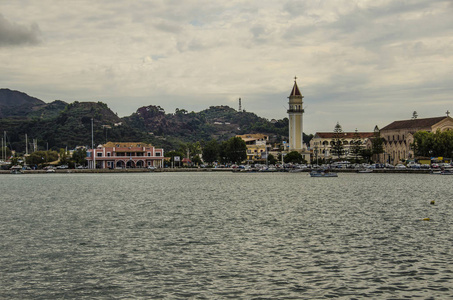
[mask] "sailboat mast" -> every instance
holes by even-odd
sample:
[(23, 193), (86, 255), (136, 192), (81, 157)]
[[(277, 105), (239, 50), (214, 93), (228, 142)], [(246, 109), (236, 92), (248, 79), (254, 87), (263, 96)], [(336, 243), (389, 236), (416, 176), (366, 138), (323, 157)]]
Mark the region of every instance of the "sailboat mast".
[(5, 163), (7, 159), (6, 158), (6, 148), (7, 144), (6, 135), (6, 131), (4, 131), (4, 148), (3, 146), (4, 154), (4, 161)]

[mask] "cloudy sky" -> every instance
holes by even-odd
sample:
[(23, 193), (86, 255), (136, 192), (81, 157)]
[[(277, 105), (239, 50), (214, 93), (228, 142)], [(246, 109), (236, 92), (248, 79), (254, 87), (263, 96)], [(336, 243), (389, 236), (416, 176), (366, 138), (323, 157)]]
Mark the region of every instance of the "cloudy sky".
[(168, 113), (178, 108), (199, 111), (214, 105), (227, 105), (237, 109), (240, 97), (244, 109), (270, 119), (285, 118), (288, 99), (295, 77), (305, 98), (304, 132), (309, 133), (332, 131), (338, 121), (345, 131), (372, 131), (375, 125), (382, 127), (394, 120), (410, 119), (414, 110), (421, 117), (443, 116), (447, 110), (453, 111), (453, 1), (449, 0), (312, 0), (248, 1), (228, 0), (152, 0), (148, 1), (92, 0), (63, 1), (49, 0), (11, 0), (0, 3), (0, 87), (21, 91), (47, 102), (58, 99), (66, 101), (102, 101), (121, 116), (129, 115), (144, 105), (161, 105)]

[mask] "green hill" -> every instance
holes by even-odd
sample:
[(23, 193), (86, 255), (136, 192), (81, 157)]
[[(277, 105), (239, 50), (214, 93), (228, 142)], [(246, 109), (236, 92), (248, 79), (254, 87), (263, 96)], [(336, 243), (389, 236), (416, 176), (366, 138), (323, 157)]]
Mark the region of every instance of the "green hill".
[(14, 91), (9, 89), (0, 89), (0, 118), (18, 117), (22, 117), (26, 116), (38, 107), (46, 105), (46, 103), (36, 98), (28, 96), (27, 94), (18, 91)]
[(235, 135), (249, 133), (262, 133), (270, 136), (271, 141), (279, 142), (287, 138), (288, 126), (288, 119), (270, 121), (249, 112), (239, 112), (227, 106), (212, 106), (200, 112), (189, 112), (184, 109), (178, 109), (173, 113), (166, 113), (162, 107), (152, 105), (141, 107), (133, 115), (121, 118), (111, 111), (105, 103), (99, 102), (75, 102), (68, 104), (60, 99), (50, 103), (46, 103), (23, 93), (6, 89), (0, 89), (0, 107), (3, 114), (0, 118), (0, 132), (6, 131), (8, 138), (8, 146), (17, 151), (21, 152), (25, 151), (25, 137), (27, 133), (29, 141), (36, 139), (38, 143), (39, 149), (46, 149), (73, 148), (79, 145), (86, 145), (91, 146), (91, 123), (93, 119), (94, 144), (100, 144), (110, 141), (137, 141), (150, 143), (158, 147), (162, 147), (167, 151), (179, 148), (180, 143), (184, 143), (215, 139), (219, 141), (226, 140)]

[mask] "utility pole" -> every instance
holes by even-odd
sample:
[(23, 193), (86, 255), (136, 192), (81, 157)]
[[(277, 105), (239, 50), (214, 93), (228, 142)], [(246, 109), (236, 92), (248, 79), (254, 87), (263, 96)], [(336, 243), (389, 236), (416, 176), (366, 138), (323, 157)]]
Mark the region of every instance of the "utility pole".
[(92, 140), (92, 147), (93, 163), (93, 169), (96, 169), (96, 163), (95, 159), (96, 155), (95, 156), (94, 141), (94, 137), (93, 122), (93, 118), (91, 118)]

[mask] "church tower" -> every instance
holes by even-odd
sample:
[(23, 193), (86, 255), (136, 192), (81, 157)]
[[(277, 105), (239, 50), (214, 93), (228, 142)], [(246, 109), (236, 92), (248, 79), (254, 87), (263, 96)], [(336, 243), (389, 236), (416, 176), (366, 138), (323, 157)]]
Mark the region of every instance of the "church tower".
[(303, 115), (304, 111), (303, 106), (303, 97), (297, 85), (296, 81), (297, 77), (295, 77), (294, 86), (289, 97), (289, 109), (287, 110), (289, 117), (289, 151), (295, 151), (302, 152), (303, 148)]

